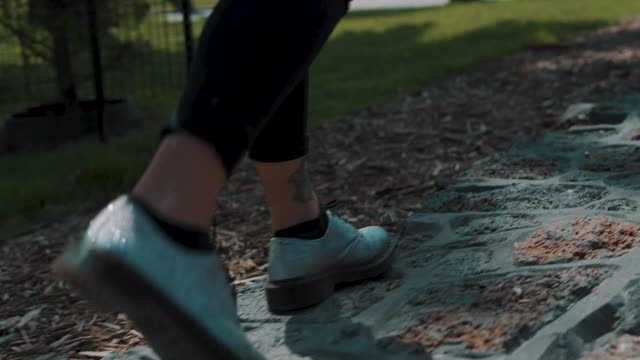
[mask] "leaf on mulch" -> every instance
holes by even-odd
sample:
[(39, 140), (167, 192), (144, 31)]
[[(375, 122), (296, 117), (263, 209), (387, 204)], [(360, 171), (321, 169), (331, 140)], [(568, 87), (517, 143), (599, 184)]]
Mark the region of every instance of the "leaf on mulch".
[(30, 322), (38, 318), (40, 315), (44, 306), (43, 306), (36, 309), (30, 311), (22, 317), (15, 327), (15, 328), (20, 329), (21, 329)]
[(19, 322), (21, 318), (19, 316), (16, 316), (1, 320), (0, 321), (0, 332), (4, 331), (13, 327)]

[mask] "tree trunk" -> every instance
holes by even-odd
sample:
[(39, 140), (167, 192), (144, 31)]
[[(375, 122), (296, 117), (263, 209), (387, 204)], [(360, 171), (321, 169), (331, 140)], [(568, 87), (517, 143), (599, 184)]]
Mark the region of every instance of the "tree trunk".
[(71, 52), (66, 32), (64, 28), (59, 28), (53, 33), (54, 53), (54, 58), (58, 91), (60, 99), (64, 102), (65, 108), (67, 112), (75, 110), (78, 104), (78, 97), (73, 72), (73, 66), (71, 58)]
[(44, 24), (53, 39), (53, 45), (54, 65), (56, 72), (56, 79), (59, 99), (65, 104), (65, 113), (75, 112), (78, 108), (79, 103), (73, 71), (72, 57), (66, 22), (68, 17), (68, 3), (64, 0), (52, 0), (47, 2), (49, 6), (47, 12), (51, 21)]

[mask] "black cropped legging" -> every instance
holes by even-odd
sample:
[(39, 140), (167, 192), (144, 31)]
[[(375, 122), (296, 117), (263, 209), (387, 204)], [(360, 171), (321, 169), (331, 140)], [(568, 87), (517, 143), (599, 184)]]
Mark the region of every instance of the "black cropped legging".
[(165, 133), (177, 130), (187, 132), (213, 145), (220, 157), (229, 174), (248, 150), (251, 159), (263, 162), (278, 162), (296, 159), (307, 154), (307, 104), (308, 68), (348, 8), (348, 0), (221, 0), (207, 21), (201, 35), (191, 73), (177, 112), (174, 127)]

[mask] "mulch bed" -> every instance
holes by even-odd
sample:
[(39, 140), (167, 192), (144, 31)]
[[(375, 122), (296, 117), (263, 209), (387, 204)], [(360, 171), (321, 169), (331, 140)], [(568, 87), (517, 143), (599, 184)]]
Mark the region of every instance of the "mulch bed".
[[(369, 109), (335, 124), (316, 129), (310, 135), (312, 152), (309, 156), (312, 180), (322, 201), (339, 200), (341, 204), (334, 211), (358, 226), (381, 224), (392, 232), (397, 231), (403, 218), (417, 211), (428, 196), (445, 185), (458, 174), (481, 160), (504, 151), (521, 138), (537, 138), (547, 130), (557, 126), (561, 115), (569, 104), (584, 101), (599, 101), (640, 91), (640, 18), (634, 18), (557, 45), (533, 48), (502, 60), (486, 64), (466, 73), (432, 85), (421, 92), (378, 107)], [(0, 251), (0, 359), (25, 359), (55, 353), (75, 359), (93, 359), (102, 357), (104, 351), (123, 350), (145, 342), (122, 315), (97, 312), (86, 302), (71, 293), (51, 277), (48, 266), (69, 238), (80, 235), (92, 215), (75, 216), (24, 236), (8, 241)], [(248, 161), (240, 165), (220, 199), (217, 217), (219, 240), (234, 278), (239, 279), (260, 275), (265, 272), (270, 234), (268, 215), (255, 171)]]
[[(481, 281), (470, 286), (461, 295), (476, 300), (465, 307), (439, 309), (428, 313), (415, 324), (399, 335), (400, 342), (421, 344), (429, 353), (444, 345), (455, 346), (473, 353), (503, 353), (512, 351), (544, 325), (556, 319), (568, 308), (590, 292), (607, 276), (607, 269), (573, 269), (555, 273), (515, 276), (508, 279)], [(449, 289), (441, 289), (445, 292)]]
[(554, 263), (559, 263), (622, 256), (629, 252), (637, 242), (640, 229), (637, 225), (620, 221), (607, 216), (600, 216), (578, 218), (568, 223), (562, 223), (540, 230), (524, 241), (514, 244), (514, 264), (519, 265), (536, 265)]

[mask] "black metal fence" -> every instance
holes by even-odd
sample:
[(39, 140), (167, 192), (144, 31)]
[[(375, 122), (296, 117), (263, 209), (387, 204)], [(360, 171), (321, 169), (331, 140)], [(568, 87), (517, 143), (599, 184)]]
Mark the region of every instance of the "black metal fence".
[(191, 0), (0, 0), (0, 115), (18, 111), (27, 107), (62, 101), (69, 95), (70, 84), (80, 99), (133, 97), (144, 106), (152, 106), (168, 96), (174, 98), (185, 82), (192, 46)]

